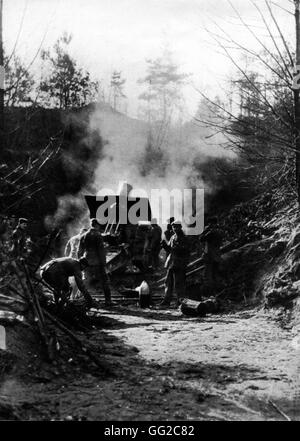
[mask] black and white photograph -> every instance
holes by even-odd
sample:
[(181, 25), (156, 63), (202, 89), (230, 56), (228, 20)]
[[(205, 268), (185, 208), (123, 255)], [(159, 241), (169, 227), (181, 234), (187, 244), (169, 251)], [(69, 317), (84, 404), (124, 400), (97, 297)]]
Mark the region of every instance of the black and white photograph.
[(108, 439), (144, 439), (173, 437), (201, 439), (203, 422), (300, 421), (300, 0), (0, 0), (0, 422), (64, 422), (99, 423), (98, 435)]

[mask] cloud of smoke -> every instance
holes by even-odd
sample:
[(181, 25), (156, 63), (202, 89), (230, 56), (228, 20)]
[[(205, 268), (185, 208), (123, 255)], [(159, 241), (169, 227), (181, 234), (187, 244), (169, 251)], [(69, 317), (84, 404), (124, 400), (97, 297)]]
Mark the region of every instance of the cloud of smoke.
[[(228, 152), (221, 147), (222, 140), (221, 135), (214, 136), (214, 142), (208, 145), (204, 138), (210, 134), (210, 130), (199, 126), (192, 122), (170, 127), (166, 135), (158, 147), (155, 139), (149, 137), (149, 126), (143, 121), (132, 119), (120, 113), (114, 111), (107, 106), (99, 105), (91, 116), (90, 123), (91, 130), (98, 130), (103, 139), (107, 140), (107, 144), (103, 148), (103, 157), (99, 162), (95, 172), (94, 187), (95, 194), (104, 187), (117, 191), (119, 181), (126, 181), (134, 187), (131, 195), (139, 196), (139, 188), (150, 194), (151, 189), (166, 189), (170, 191), (174, 189), (197, 188), (205, 188), (205, 192), (212, 192), (213, 188), (204, 184), (199, 171), (199, 165), (210, 157), (228, 156)], [(153, 216), (158, 217), (159, 207), (152, 207)]]
[[(141, 120), (130, 118), (123, 114), (115, 111), (108, 105), (101, 103), (90, 108), (88, 112), (77, 114), (71, 118), (72, 128), (69, 140), (70, 147), (64, 153), (64, 162), (68, 179), (75, 183), (71, 188), (79, 187), (74, 191), (68, 192), (58, 198), (58, 206), (55, 214), (46, 218), (45, 223), (48, 228), (58, 228), (67, 226), (67, 232), (68, 236), (78, 233), (79, 229), (88, 224), (88, 215), (87, 208), (84, 198), (84, 194), (96, 194), (104, 188), (108, 188), (116, 192), (120, 182), (125, 181), (133, 185), (132, 196), (144, 196), (140, 190), (150, 195), (152, 189), (165, 189), (171, 192), (175, 189), (204, 188), (206, 193), (214, 193), (213, 185), (203, 181), (201, 173), (201, 165), (211, 158), (224, 156), (228, 157), (229, 153), (222, 146), (223, 139), (221, 135), (213, 136), (213, 143), (208, 144), (206, 138), (211, 136), (211, 131), (192, 122), (188, 122), (154, 130), (149, 137), (149, 125)], [(151, 206), (153, 217), (160, 219), (161, 207), (157, 204)], [(173, 216), (181, 216), (179, 208), (175, 206)], [(163, 136), (158, 132), (164, 129)]]
[(87, 209), (83, 195), (92, 191), (90, 185), (94, 180), (94, 172), (97, 165), (101, 158), (103, 145), (101, 137), (98, 130), (92, 130), (89, 123), (90, 116), (94, 109), (92, 105), (86, 108), (62, 114), (64, 127), (64, 141), (59, 165), (58, 166), (59, 171), (56, 186), (58, 195), (57, 200), (57, 208), (54, 214), (46, 216), (45, 221), (45, 225), (48, 230), (55, 228), (67, 229), (69, 235), (76, 234), (81, 226), (87, 223)]

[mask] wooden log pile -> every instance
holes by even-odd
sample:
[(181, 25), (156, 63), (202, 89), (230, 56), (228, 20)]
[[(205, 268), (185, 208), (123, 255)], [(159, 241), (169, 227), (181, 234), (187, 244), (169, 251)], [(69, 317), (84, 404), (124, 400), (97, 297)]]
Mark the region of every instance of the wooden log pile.
[[(90, 346), (82, 337), (78, 337), (75, 332), (71, 331), (66, 324), (59, 318), (50, 313), (46, 308), (46, 303), (41, 301), (46, 299), (43, 293), (44, 288), (40, 279), (35, 276), (35, 272), (37, 268), (30, 267), (24, 259), (12, 260), (9, 251), (11, 247), (9, 240), (4, 240), (0, 249), (0, 326), (5, 328), (7, 325), (12, 326), (18, 323), (24, 323), (39, 334), (44, 351), (41, 355), (47, 362), (59, 362), (60, 346), (56, 330), (64, 333), (68, 338), (72, 340), (83, 354), (89, 358), (104, 372), (112, 372), (103, 360), (100, 360), (98, 356)], [(53, 293), (51, 287), (47, 286), (48, 290)], [(79, 309), (79, 306), (75, 305), (73, 307)]]

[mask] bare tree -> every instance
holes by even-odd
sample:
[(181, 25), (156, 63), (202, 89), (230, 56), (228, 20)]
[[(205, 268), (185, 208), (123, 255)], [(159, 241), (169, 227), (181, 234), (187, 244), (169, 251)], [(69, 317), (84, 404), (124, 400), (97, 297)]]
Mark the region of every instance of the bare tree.
[[(217, 45), (233, 64), (236, 72), (235, 77), (230, 80), (227, 92), (222, 103), (210, 98), (204, 92), (198, 91), (215, 117), (209, 120), (198, 115), (196, 119), (199, 123), (207, 125), (217, 132), (221, 131), (224, 135), (226, 140), (224, 145), (229, 148), (233, 148), (239, 155), (245, 169), (249, 167), (253, 170), (252, 174), (257, 184), (266, 185), (272, 185), (284, 182), (286, 185), (293, 186), (298, 178), (297, 166), (295, 174), (295, 164), (298, 156), (296, 142), (292, 83), (293, 55), (285, 39), (269, 3), (266, 1), (268, 16), (256, 3), (252, 2), (268, 34), (273, 47), (269, 47), (243, 18), (232, 4), (232, 7), (238, 20), (261, 47), (261, 51), (254, 51), (243, 45), (216, 23), (217, 30), (213, 32), (209, 30), (209, 34)], [(236, 50), (247, 56), (249, 63), (244, 67), (241, 57), (237, 59), (233, 54)], [(274, 24), (275, 32), (269, 25), (270, 20)]]

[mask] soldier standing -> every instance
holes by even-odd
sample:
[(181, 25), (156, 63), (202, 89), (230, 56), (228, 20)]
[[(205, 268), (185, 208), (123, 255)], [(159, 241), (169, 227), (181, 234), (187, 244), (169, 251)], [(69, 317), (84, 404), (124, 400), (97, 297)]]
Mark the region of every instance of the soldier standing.
[(172, 224), (175, 220), (174, 216), (173, 218), (172, 216), (171, 218), (167, 220), (167, 230), (164, 231), (165, 240), (168, 242), (170, 241), (171, 237), (174, 233), (172, 226)]
[(172, 298), (174, 287), (177, 297), (177, 306), (180, 306), (180, 299), (185, 297), (186, 274), (186, 270), (189, 254), (189, 246), (187, 238), (182, 229), (182, 224), (178, 221), (174, 221), (172, 224), (173, 234), (169, 242), (162, 241), (162, 246), (169, 254), (166, 262), (167, 272), (165, 284), (165, 295), (163, 300), (160, 305), (163, 306), (169, 306)]
[(111, 293), (108, 278), (105, 267), (106, 263), (106, 257), (103, 239), (100, 230), (100, 225), (95, 218), (91, 220), (91, 225), (87, 232), (82, 235), (79, 242), (78, 257), (85, 257), (90, 265), (85, 269), (84, 273), (89, 289), (94, 289), (98, 293), (102, 285), (105, 297), (105, 306), (111, 306)]

